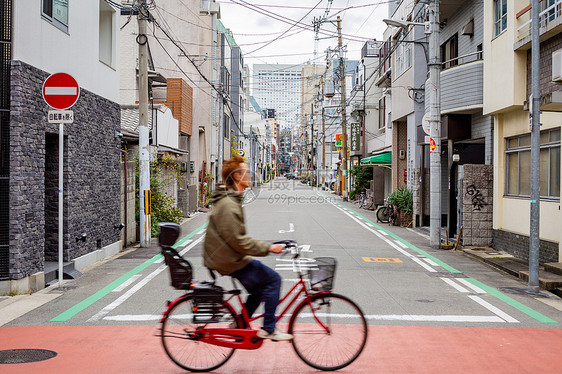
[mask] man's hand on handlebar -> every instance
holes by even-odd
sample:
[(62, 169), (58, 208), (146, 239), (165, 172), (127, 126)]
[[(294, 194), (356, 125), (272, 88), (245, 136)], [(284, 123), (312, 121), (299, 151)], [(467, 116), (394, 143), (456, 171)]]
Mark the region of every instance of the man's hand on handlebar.
[(269, 252), (277, 254), (279, 254), (283, 252), (285, 248), (285, 245), (279, 244), (272, 244), (269, 249)]

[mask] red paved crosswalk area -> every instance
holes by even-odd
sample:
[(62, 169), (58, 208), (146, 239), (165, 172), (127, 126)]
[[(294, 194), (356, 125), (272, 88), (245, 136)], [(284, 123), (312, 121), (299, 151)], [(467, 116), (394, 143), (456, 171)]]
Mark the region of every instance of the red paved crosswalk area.
[[(365, 350), (358, 360), (339, 373), (542, 373), (560, 373), (562, 369), (562, 356), (559, 351), (562, 346), (562, 329), (546, 329), (442, 327), (370, 326), (369, 337)], [(179, 373), (184, 372), (169, 360), (162, 348), (159, 338), (154, 336), (159, 326), (72, 326), (42, 327), (0, 327), (0, 350), (11, 349), (47, 349), (59, 353), (55, 358), (42, 362), (22, 364), (0, 365), (0, 373)], [(237, 351), (228, 363), (216, 371), (219, 373), (312, 373), (317, 371), (303, 364), (294, 352), (290, 343), (268, 342), (258, 351)]]

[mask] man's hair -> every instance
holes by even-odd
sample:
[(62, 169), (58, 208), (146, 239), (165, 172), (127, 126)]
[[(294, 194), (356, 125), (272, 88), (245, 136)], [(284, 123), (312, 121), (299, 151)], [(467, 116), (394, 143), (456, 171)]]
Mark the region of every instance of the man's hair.
[(232, 187), (235, 182), (234, 178), (234, 174), (238, 173), (242, 167), (242, 164), (244, 164), (244, 159), (240, 155), (236, 155), (223, 163), (222, 176), (224, 182), (228, 187)]

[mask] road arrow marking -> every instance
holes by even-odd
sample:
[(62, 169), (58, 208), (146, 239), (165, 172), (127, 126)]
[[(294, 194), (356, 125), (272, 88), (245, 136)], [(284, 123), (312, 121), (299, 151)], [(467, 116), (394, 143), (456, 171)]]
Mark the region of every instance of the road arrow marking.
[(291, 223), (289, 223), (289, 230), (287, 231), (283, 230), (279, 230), (279, 233), (288, 233), (296, 231), (294, 229), (294, 225)]

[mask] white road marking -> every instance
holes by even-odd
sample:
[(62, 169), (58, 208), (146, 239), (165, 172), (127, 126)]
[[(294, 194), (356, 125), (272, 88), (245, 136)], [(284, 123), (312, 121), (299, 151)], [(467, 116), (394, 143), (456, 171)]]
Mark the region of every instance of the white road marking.
[(97, 321), (101, 319), (110, 312), (116, 308), (129, 298), (135, 293), (139, 290), (151, 280), (166, 269), (168, 267), (165, 265), (160, 265), (156, 270), (151, 273), (130, 289), (116, 300), (105, 307), (93, 316), (86, 321), (89, 322)]
[(405, 249), (409, 248), (405, 245), (405, 244), (398, 240), (394, 240), (398, 245)]
[[(365, 315), (366, 320), (391, 321), (405, 321), (428, 322), (447, 322), (470, 323), (505, 323), (506, 321), (499, 317), (495, 316), (475, 316), (453, 315), (410, 315)], [(124, 315), (108, 316), (103, 318), (103, 320), (125, 322), (140, 322), (157, 321), (161, 319), (162, 315), (153, 315), (145, 314), (143, 315)], [(345, 320), (356, 319), (359, 317), (354, 314), (330, 314), (331, 317), (338, 320)], [(187, 314), (183, 315), (178, 315), (173, 319), (184, 320), (192, 318), (192, 314)], [(312, 313), (301, 313), (298, 317), (308, 318), (312, 318)], [(326, 313), (315, 313), (320, 317), (327, 317)], [(288, 317), (292, 316), (289, 313)]]
[[(370, 319), (393, 320), (418, 321), (455, 322), (503, 322), (518, 323), (520, 322), (498, 308), (487, 302), (478, 296), (472, 295), (467, 296), (497, 315), (492, 317), (482, 316), (414, 316), (410, 315), (402, 316), (397, 315), (377, 316), (373, 315), (365, 317)], [(437, 272), (423, 261), (430, 263), (434, 266), (440, 266), (426, 257), (421, 256), (424, 261), (406, 251), (398, 246), (398, 241), (393, 242), (383, 236), (387, 234), (380, 230), (375, 231), (368, 226), (368, 223), (363, 223), (350, 214), (333, 203), (332, 205), (343, 211), (347, 215), (366, 229), (370, 231), (401, 253), (408, 257), (430, 272)], [(440, 278), (444, 281), (461, 292), (466, 293), (470, 291), (448, 278)], [(461, 278), (457, 278), (458, 281), (478, 293), (487, 293), (478, 287)], [(424, 237), (428, 237), (413, 230), (406, 228)]]
[(470, 288), (477, 293), (482, 294), (486, 294), (487, 292), (469, 282), (465, 279), (461, 278), (458, 278), (457, 280), (464, 285)]
[[(382, 230), (377, 230), (378, 232), (385, 236), (386, 236), (390, 235), (386, 232)], [(369, 226), (373, 227), (372, 225)]]
[(276, 262), (282, 262), (275, 265), (275, 270), (284, 271), (291, 271), (296, 272), (306, 270), (319, 270), (315, 259), (311, 258), (300, 258), (295, 260), (293, 259), (286, 259), (276, 258)]
[(478, 296), (472, 295), (468, 295), (468, 297), (472, 299), (489, 310), (495, 314), (499, 317), (503, 319), (507, 322), (514, 323), (519, 323), (519, 321), (509, 315), (498, 308), (487, 302), (480, 297)]
[(112, 292), (120, 292), (136, 281), (136, 280), (142, 276), (141, 274), (136, 274), (123, 283), (118, 287), (113, 290)]
[[(114, 301), (105, 307), (89, 319), (86, 321), (89, 322), (98, 321), (104, 317), (110, 312), (116, 308), (124, 302), (159, 274), (164, 271), (168, 267), (165, 265), (160, 265), (156, 270), (151, 273), (130, 289)], [(194, 242), (180, 253), (180, 255), (188, 251), (204, 239), (201, 237)], [(161, 259), (154, 262), (157, 263)]]
[(423, 256), (420, 256), (420, 258), (421, 258), (430, 265), (433, 266), (440, 266), (432, 260)]
[(284, 230), (279, 230), (279, 233), (286, 233), (295, 232), (293, 223), (289, 223), (289, 229), (288, 231)]
[(440, 277), (440, 279), (454, 288), (458, 291), (460, 292), (467, 293), (470, 291), (455, 282), (452, 279), (448, 278)]

